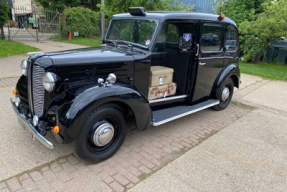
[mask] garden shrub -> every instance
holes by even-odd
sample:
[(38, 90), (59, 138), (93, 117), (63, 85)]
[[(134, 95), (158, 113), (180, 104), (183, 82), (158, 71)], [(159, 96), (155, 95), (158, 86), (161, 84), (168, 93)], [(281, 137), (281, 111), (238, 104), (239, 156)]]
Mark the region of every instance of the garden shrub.
[(75, 31), (79, 32), (79, 36), (82, 37), (87, 37), (100, 36), (100, 13), (91, 10), (86, 8), (80, 7), (73, 7), (75, 8), (71, 8), (64, 10), (63, 14), (66, 15), (66, 30), (62, 33), (66, 33), (70, 31), (75, 32)]

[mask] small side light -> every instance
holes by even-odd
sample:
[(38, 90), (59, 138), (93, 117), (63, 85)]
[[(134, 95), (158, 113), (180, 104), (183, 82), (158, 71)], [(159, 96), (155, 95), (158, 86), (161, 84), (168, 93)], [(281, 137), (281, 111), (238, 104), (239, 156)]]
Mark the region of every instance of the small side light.
[(55, 126), (53, 129), (53, 132), (57, 134), (61, 131), (60, 130), (59, 126)]
[(107, 79), (107, 82), (111, 84), (114, 84), (116, 82), (117, 78), (115, 74), (111, 73), (110, 73)]
[(19, 92), (16, 90), (14, 90), (12, 91), (13, 95), (17, 95)]

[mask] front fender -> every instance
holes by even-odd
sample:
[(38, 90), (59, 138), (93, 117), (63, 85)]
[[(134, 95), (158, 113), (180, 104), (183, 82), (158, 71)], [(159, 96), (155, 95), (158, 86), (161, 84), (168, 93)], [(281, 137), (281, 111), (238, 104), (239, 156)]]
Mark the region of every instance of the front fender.
[[(51, 105), (51, 110), (54, 108), (57, 118), (58, 123), (61, 127), (62, 139), (66, 140), (65, 136), (69, 136), (68, 140), (73, 139), (76, 137), (80, 129), (81, 124), (84, 122), (89, 113), (90, 113), (98, 107), (106, 103), (113, 102), (120, 102), (125, 104), (129, 106), (132, 110), (135, 116), (136, 124), (139, 129), (144, 129), (147, 125), (150, 118), (151, 113), (149, 104), (145, 97), (131, 87), (129, 87), (122, 85), (109, 85), (105, 87), (103, 86), (90, 86), (72, 89), (61, 94), (56, 97)], [(57, 106), (59, 107), (52, 107)]]

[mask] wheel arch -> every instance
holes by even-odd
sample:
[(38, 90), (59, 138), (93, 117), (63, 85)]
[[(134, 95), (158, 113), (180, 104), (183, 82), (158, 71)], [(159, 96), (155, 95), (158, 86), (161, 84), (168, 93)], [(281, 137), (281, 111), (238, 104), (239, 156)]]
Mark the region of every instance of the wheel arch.
[(63, 128), (61, 141), (66, 139), (70, 141), (76, 137), (80, 129), (81, 125), (92, 111), (101, 106), (109, 104), (113, 104), (117, 105), (123, 109), (125, 114), (124, 115), (128, 117), (134, 117), (135, 121), (136, 127), (141, 130), (146, 128), (150, 123), (151, 110), (148, 102), (146, 98), (141, 94), (135, 90), (131, 87), (127, 87), (118, 85), (113, 85), (109, 87), (101, 87), (97, 86), (93, 87), (83, 88), (72, 90), (59, 97), (63, 102), (61, 106), (56, 108), (55, 112), (57, 116), (57, 123)]
[(214, 99), (216, 96), (216, 92), (220, 87), (220, 86), (226, 79), (231, 78), (233, 82), (235, 87), (239, 88), (240, 84), (240, 70), (237, 64), (230, 64), (222, 70), (220, 74), (218, 76), (213, 86), (212, 92), (211, 95)]

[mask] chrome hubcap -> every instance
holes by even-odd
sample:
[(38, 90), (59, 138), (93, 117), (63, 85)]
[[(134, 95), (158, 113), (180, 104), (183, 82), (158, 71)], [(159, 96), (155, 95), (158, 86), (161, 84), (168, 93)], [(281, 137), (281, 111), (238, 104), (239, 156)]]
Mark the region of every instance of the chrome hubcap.
[(229, 97), (230, 95), (230, 91), (228, 87), (225, 87), (222, 92), (221, 99), (222, 101), (226, 101)]
[(114, 135), (114, 128), (112, 124), (108, 123), (105, 123), (97, 127), (94, 133), (93, 137), (93, 141), (95, 145), (101, 147), (107, 145), (112, 139)]

